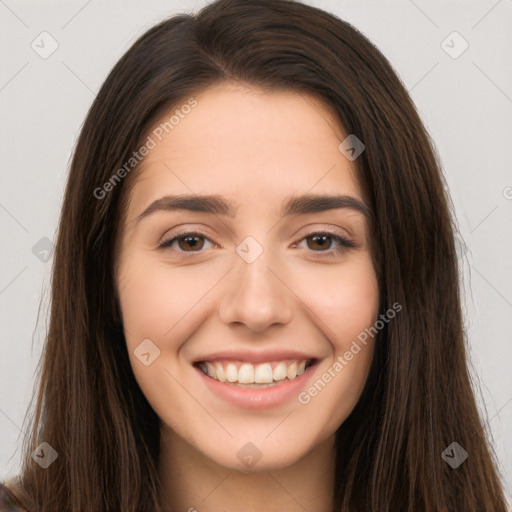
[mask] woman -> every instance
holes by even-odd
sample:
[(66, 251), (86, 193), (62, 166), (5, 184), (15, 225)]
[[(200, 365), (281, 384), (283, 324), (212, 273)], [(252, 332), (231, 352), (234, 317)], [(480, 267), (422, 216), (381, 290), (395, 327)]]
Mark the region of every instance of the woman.
[(152, 28), (137, 41), (112, 70), (90, 110), (77, 143), (64, 200), (54, 262), (51, 316), (32, 431), (21, 474), (3, 487), (6, 502), (18, 496), (21, 510), (42, 511), (308, 510), (313, 511), (506, 511), (503, 493), (477, 410), (466, 365), (453, 226), (440, 170), (426, 132), (405, 89), (382, 54), (352, 26), (318, 9), (286, 0), (218, 0), (194, 16), (176, 16)]

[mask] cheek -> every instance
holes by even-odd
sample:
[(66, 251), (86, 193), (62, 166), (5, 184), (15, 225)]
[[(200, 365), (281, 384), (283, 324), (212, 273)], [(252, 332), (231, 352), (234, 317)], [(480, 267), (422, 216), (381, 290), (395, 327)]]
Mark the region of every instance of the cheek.
[(321, 294), (310, 294), (311, 305), (320, 321), (316, 324), (325, 326), (324, 334), (329, 342), (330, 354), (319, 366), (315, 376), (298, 396), (298, 400), (304, 410), (313, 431), (322, 432), (325, 436), (333, 434), (352, 412), (361, 395), (366, 382), (373, 354), (373, 337), (367, 335), (367, 329), (375, 324), (378, 312), (378, 287), (373, 268), (362, 264), (357, 270), (352, 265), (350, 273), (338, 272), (326, 288), (327, 301)]
[(188, 318), (205, 293), (215, 284), (214, 273), (205, 268), (199, 270), (193, 266), (174, 269), (162, 262), (149, 262), (145, 259), (133, 257), (121, 267), (119, 275), (119, 293), (124, 327), (127, 332), (137, 336), (161, 339), (179, 324), (181, 319)]
[(155, 333), (155, 329), (148, 330), (148, 326), (159, 327), (163, 319), (163, 315), (168, 304), (168, 297), (165, 293), (166, 289), (165, 283), (158, 279), (158, 272), (155, 267), (148, 264), (144, 259), (132, 258), (122, 265), (119, 275), (119, 289), (120, 303), (123, 319), (123, 325), (126, 332), (128, 344), (133, 343), (135, 337), (141, 336), (151, 338)]
[(319, 424), (329, 425), (329, 429), (335, 430), (351, 412), (359, 398), (366, 381), (373, 353), (373, 337), (368, 334), (368, 329), (376, 324), (379, 308), (379, 289), (376, 275), (369, 254), (362, 254), (361, 257), (352, 259), (347, 265), (327, 266), (313, 275), (304, 273), (308, 278), (303, 280), (303, 297), (307, 299), (307, 305), (311, 312), (310, 317), (317, 317), (316, 325), (323, 329), (323, 334), (329, 342), (329, 355), (318, 370), (316, 378), (302, 396), (301, 404), (307, 404), (311, 415), (318, 418)]
[[(179, 359), (180, 348), (201, 324), (206, 300), (202, 300), (218, 279), (214, 272), (206, 267), (199, 269), (193, 266), (173, 268), (169, 265), (149, 258), (142, 251), (124, 260), (119, 268), (118, 279), (119, 296), (126, 342), (132, 368), (136, 379), (144, 394), (154, 409), (161, 417), (178, 418), (186, 407), (186, 401), (190, 397), (183, 393), (170, 374), (182, 382), (181, 367)], [(150, 364), (146, 366), (136, 355), (150, 351)], [(148, 345), (146, 340), (151, 340), (159, 352), (154, 352), (153, 344)], [(149, 347), (141, 351), (140, 346)], [(175, 397), (170, 401), (169, 396)]]
[(304, 301), (318, 320), (318, 325), (323, 328), (324, 335), (331, 343), (335, 351), (347, 350), (353, 340), (366, 328), (374, 324), (378, 314), (379, 302), (379, 292), (377, 280), (369, 255), (365, 253), (353, 259), (345, 265), (327, 266), (318, 269), (313, 273), (301, 272), (302, 286)]

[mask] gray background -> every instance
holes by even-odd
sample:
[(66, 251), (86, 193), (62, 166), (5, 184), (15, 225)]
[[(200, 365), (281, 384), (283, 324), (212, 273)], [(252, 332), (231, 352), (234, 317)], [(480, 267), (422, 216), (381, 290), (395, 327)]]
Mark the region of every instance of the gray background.
[[(391, 62), (411, 94), (439, 152), (465, 245), (460, 246), (465, 268), (463, 285), (471, 363), (479, 404), (507, 486), (508, 500), (512, 503), (512, 379), (511, 375), (512, 283), (511, 259), (512, 247), (512, 59), (512, 0), (438, 1), (415, 0), (383, 1), (307, 0), (309, 4), (322, 8), (352, 23), (374, 42)], [(115, 62), (141, 34), (158, 21), (179, 11), (197, 11), (206, 1), (66, 1), (22, 2), (18, 0), (0, 0), (0, 69), (1, 148), (0, 229), (2, 241), (0, 256), (0, 434), (0, 479), (17, 471), (20, 452), (14, 448), (24, 438), (24, 414), (29, 403), (46, 326), (51, 264), (51, 242), (54, 238), (70, 156), (79, 130), (93, 98)], [(52, 44), (59, 47), (44, 59)], [(460, 56), (466, 40), (469, 46)]]

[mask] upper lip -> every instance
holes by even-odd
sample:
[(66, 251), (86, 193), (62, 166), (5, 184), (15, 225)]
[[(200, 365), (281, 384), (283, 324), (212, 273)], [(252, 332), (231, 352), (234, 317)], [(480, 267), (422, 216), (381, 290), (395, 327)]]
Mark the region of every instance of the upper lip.
[(209, 354), (194, 360), (194, 363), (209, 362), (225, 360), (226, 361), (240, 361), (254, 364), (268, 362), (290, 360), (305, 360), (307, 361), (316, 359), (317, 358), (313, 355), (291, 350), (276, 350), (260, 352), (256, 351), (240, 350), (236, 351), (222, 351)]

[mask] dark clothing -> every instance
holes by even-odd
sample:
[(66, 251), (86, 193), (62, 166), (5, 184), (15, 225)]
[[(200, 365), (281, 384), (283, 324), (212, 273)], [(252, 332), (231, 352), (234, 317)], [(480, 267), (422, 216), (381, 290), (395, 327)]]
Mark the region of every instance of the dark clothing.
[(0, 512), (30, 512), (21, 501), (14, 493), (15, 491), (4, 482), (0, 482)]

